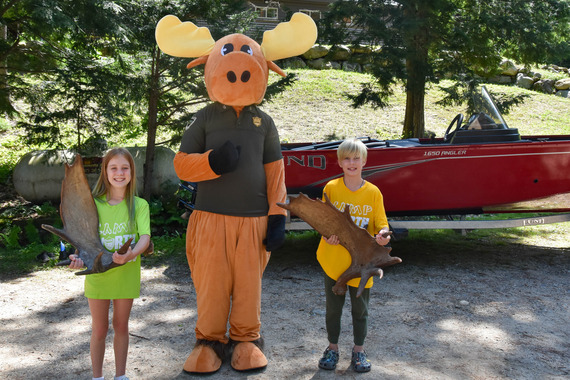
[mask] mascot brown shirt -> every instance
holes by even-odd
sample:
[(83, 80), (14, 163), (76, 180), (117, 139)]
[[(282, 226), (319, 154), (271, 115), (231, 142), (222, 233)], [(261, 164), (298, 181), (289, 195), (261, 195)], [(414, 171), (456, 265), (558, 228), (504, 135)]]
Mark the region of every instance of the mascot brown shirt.
[(238, 216), (267, 216), (269, 211), (264, 165), (282, 159), (278, 133), (273, 121), (269, 116), (254, 106), (245, 107), (238, 118), (233, 108), (218, 103), (214, 103), (199, 111), (184, 134), (180, 148), (180, 152), (187, 153), (203, 153), (209, 150), (219, 148), (228, 140), (240, 149), (239, 160), (235, 170), (212, 180), (200, 183), (195, 205), (195, 209), (210, 212)]

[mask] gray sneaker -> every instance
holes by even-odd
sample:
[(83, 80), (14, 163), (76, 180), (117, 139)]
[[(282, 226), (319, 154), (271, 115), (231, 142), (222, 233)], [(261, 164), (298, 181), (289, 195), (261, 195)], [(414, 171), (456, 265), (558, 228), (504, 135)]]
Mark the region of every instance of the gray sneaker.
[(318, 363), (319, 368), (329, 370), (333, 370), (335, 369), (339, 359), (339, 355), (338, 351), (331, 350), (331, 349), (327, 347), (323, 354), (322, 358), (319, 361), (319, 365)]

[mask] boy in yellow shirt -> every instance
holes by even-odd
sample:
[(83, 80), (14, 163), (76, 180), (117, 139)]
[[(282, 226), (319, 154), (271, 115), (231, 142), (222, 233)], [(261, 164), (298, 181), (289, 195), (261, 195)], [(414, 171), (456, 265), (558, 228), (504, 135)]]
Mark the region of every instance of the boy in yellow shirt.
[[(367, 229), (379, 245), (385, 245), (389, 243), (391, 236), (383, 237), (381, 232), (387, 232), (389, 228), (383, 202), (383, 197), (378, 187), (362, 178), (362, 170), (367, 160), (367, 149), (363, 142), (357, 139), (349, 139), (342, 142), (337, 150), (338, 162), (344, 173), (343, 177), (329, 181), (323, 191), (338, 210), (344, 211), (345, 207), (350, 207), (350, 215), (358, 226)], [(317, 251), (317, 258), (324, 272), (326, 301), (326, 326), (329, 344), (319, 362), (319, 367), (323, 369), (334, 370), (339, 358), (338, 342), (341, 328), (341, 317), (346, 295), (335, 295), (332, 290), (338, 278), (351, 265), (351, 257), (349, 253), (339, 242), (338, 236), (332, 235), (326, 239), (323, 235)], [(347, 283), (351, 301), (353, 325), (354, 345), (352, 353), (351, 365), (356, 372), (370, 372), (371, 366), (363, 346), (367, 331), (368, 307), (372, 278), (369, 279), (361, 296), (357, 298), (356, 292), (361, 278), (354, 278)]]

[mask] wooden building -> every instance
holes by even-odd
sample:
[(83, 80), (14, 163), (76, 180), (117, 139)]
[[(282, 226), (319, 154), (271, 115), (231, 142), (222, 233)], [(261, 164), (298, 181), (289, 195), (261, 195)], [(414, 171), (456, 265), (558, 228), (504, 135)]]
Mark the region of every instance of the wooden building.
[(250, 6), (253, 7), (258, 16), (256, 23), (256, 27), (263, 30), (273, 29), (279, 22), (287, 21), (291, 14), (295, 12), (301, 12), (307, 14), (317, 21), (327, 12), (329, 4), (333, 2), (332, 0), (298, 1), (273, 1), (264, 0), (260, 1), (249, 1)]

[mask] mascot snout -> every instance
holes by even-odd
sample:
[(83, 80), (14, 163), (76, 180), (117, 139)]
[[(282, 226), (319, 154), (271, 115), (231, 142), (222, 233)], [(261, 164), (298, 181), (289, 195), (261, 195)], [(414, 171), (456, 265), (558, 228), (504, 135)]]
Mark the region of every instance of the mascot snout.
[(246, 36), (238, 34), (232, 34), (217, 41), (205, 65), (205, 81), (210, 99), (231, 106), (240, 106), (260, 103), (263, 99), (266, 89), (269, 69), (267, 63), (262, 54), (260, 46), (257, 42)]
[(267, 63), (264, 61), (260, 63), (251, 56), (244, 52), (234, 52), (222, 57), (214, 62), (210, 62), (211, 56), (206, 65), (205, 70), (208, 72), (206, 84), (209, 96), (213, 100), (231, 106), (257, 104), (261, 102), (265, 94), (268, 75)]

